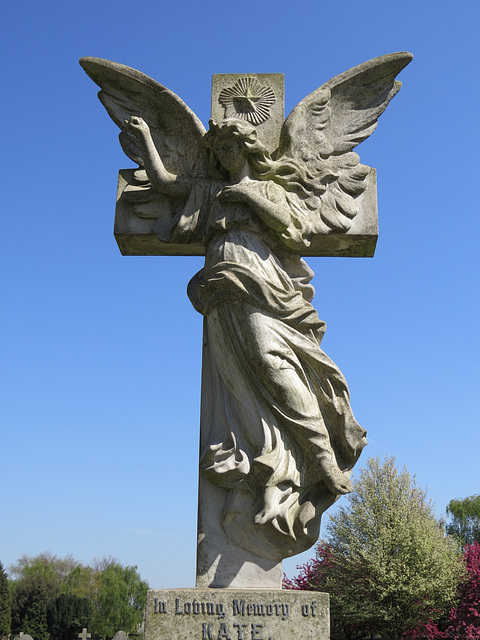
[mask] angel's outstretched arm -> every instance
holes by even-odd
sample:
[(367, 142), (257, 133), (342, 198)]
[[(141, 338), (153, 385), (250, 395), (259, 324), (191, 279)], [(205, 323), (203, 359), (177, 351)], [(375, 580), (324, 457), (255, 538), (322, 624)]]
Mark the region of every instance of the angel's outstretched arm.
[(192, 186), (191, 182), (188, 178), (176, 175), (167, 171), (156, 148), (149, 128), (146, 122), (140, 117), (136, 116), (131, 116), (125, 123), (126, 127), (135, 135), (144, 153), (143, 159), (147, 175), (153, 188), (168, 195), (177, 196), (188, 196)]
[(242, 202), (248, 206), (266, 225), (275, 231), (284, 231), (291, 224), (291, 215), (287, 208), (276, 198), (267, 197), (258, 187), (257, 181), (246, 178), (239, 183), (224, 188), (220, 196), (222, 201), (229, 202)]

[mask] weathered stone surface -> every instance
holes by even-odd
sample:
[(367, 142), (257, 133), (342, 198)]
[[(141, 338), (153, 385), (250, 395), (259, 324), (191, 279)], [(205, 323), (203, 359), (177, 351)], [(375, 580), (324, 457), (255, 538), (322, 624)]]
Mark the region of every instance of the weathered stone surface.
[(327, 594), (315, 592), (276, 590), (171, 589), (173, 590), (152, 590), (147, 593), (145, 640), (326, 640), (330, 639), (329, 628), (329, 598)]
[(233, 541), (218, 524), (222, 519), (222, 512), (228, 497), (228, 491), (212, 483), (201, 474), (199, 481), (198, 525), (197, 566), (196, 587), (227, 588), (250, 588), (254, 585), (267, 589), (281, 589), (282, 579), (282, 560), (265, 558), (249, 550), (244, 549)]
[(227, 118), (241, 118), (255, 126), (259, 138), (271, 154), (278, 148), (280, 131), (284, 120), (284, 74), (263, 74), (214, 74), (212, 80), (212, 107), (211, 112), (213, 120), (218, 123)]

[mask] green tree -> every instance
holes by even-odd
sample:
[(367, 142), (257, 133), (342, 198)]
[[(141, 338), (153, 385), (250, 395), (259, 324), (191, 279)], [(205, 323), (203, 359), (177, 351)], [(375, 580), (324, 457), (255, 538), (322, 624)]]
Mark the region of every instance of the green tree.
[[(10, 572), (13, 577), (12, 583), (12, 632), (17, 633), (22, 631), (28, 632), (37, 640), (41, 640), (40, 634), (46, 633), (46, 613), (48, 606), (52, 604), (65, 588), (66, 580), (69, 574), (78, 563), (70, 555), (62, 559), (49, 553), (43, 553), (36, 556), (22, 556), (15, 565), (10, 566)], [(34, 627), (37, 623), (35, 616), (38, 616), (38, 632), (35, 636), (27, 630)]]
[[(334, 564), (334, 557), (332, 547), (324, 541), (320, 541), (317, 546), (315, 552), (315, 557), (299, 568), (299, 574), (291, 580), (284, 575), (282, 588), (288, 589), (314, 591), (325, 592), (330, 593), (336, 577), (336, 568)], [(355, 637), (355, 633), (359, 625), (357, 624), (346, 624), (342, 618), (342, 613), (339, 609), (337, 601), (331, 597), (330, 602), (330, 626), (331, 638), (335, 639), (340, 635), (351, 639)], [(367, 631), (366, 624), (361, 624), (362, 634)]]
[[(15, 634), (33, 628), (34, 620), (38, 619), (38, 629), (33, 640), (43, 640), (42, 634), (48, 630), (53, 640), (75, 640), (75, 632), (87, 625), (94, 639), (109, 638), (122, 629), (128, 633), (136, 630), (137, 624), (142, 621), (148, 586), (141, 578), (135, 566), (123, 566), (116, 559), (106, 558), (94, 562), (92, 566), (83, 566), (70, 556), (62, 559), (47, 553), (34, 557), (24, 556), (10, 569), (16, 579), (12, 581), (12, 629)], [(39, 606), (40, 591), (45, 598), (45, 610)]]
[(36, 640), (48, 640), (47, 617), (47, 596), (45, 588), (40, 583), (29, 591), (24, 602), (22, 625), (22, 631), (29, 634)]
[(451, 500), (447, 507), (446, 511), (451, 520), (446, 526), (447, 532), (452, 535), (456, 536), (460, 541), (463, 548), (468, 545), (472, 545), (476, 542), (480, 543), (480, 493), (460, 500), (457, 499)]
[(66, 593), (77, 596), (81, 598), (88, 598), (93, 605), (97, 597), (99, 582), (100, 570), (89, 566), (84, 566), (79, 564), (73, 568), (68, 577), (64, 588)]
[(0, 561), (0, 638), (10, 635), (11, 625), (11, 606), (9, 588), (7, 576), (2, 563)]
[(122, 566), (117, 560), (107, 559), (96, 565), (99, 573), (98, 580), (98, 591), (95, 603), (92, 622), (92, 632), (95, 636), (111, 638), (119, 630), (130, 632), (134, 631), (143, 618), (143, 613), (146, 601), (147, 583), (143, 581), (137, 571), (137, 566)]
[(9, 572), (17, 584), (30, 584), (36, 586), (41, 584), (45, 591), (48, 605), (55, 600), (65, 588), (68, 577), (72, 571), (79, 563), (70, 555), (64, 558), (60, 558), (47, 552), (34, 556), (22, 555), (16, 564), (9, 567)]
[(397, 640), (407, 631), (416, 627), (423, 620), (436, 619), (449, 609), (455, 601), (458, 586), (465, 574), (465, 568), (459, 560), (459, 549), (436, 520), (426, 495), (406, 469), (398, 471), (393, 457), (387, 457), (382, 464), (378, 458), (370, 458), (354, 485), (354, 492), (348, 496), (349, 506), (342, 507), (331, 517), (327, 529), (327, 542), (331, 551), (330, 564), (322, 580), (331, 596), (332, 616), (343, 624), (347, 637), (363, 637), (367, 633), (381, 633), (382, 637)]
[(61, 594), (54, 602), (50, 604), (47, 610), (47, 619), (48, 631), (50, 635), (50, 640), (74, 640), (84, 627), (90, 628), (91, 624), (91, 610), (90, 601), (86, 598), (81, 598), (75, 595), (71, 595)]

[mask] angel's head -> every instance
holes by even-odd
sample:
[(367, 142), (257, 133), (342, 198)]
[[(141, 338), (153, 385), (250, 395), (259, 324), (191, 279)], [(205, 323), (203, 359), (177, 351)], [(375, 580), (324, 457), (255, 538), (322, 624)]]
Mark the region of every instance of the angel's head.
[(270, 157), (266, 147), (259, 141), (256, 129), (246, 121), (231, 118), (217, 124), (210, 119), (210, 128), (204, 137), (204, 142), (208, 160), (213, 169), (218, 171), (225, 176), (242, 168), (247, 161), (252, 174), (255, 178), (259, 168), (269, 163)]
[(204, 136), (204, 142), (208, 160), (212, 170), (227, 179), (247, 162), (250, 176), (259, 180), (272, 180), (288, 191), (296, 191), (307, 196), (311, 195), (311, 182), (306, 174), (305, 167), (290, 157), (282, 156), (276, 160), (272, 159), (269, 152), (259, 139), (255, 127), (243, 120), (230, 118), (217, 125), (211, 118), (209, 131)]

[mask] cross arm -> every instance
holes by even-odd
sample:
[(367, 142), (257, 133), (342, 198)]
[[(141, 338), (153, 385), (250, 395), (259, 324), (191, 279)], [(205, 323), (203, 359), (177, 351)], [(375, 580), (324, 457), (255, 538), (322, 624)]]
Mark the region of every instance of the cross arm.
[[(123, 169), (119, 173), (114, 231), (114, 235), (122, 255), (144, 256), (149, 255), (185, 255), (200, 256), (205, 254), (205, 247), (200, 244), (191, 244), (169, 243), (159, 240), (153, 229), (157, 221), (157, 218), (144, 218), (135, 214), (132, 204), (124, 195), (125, 186), (132, 181), (134, 169)], [(358, 199), (359, 213), (355, 216), (351, 228), (345, 233), (334, 232), (315, 235), (312, 239), (310, 246), (301, 253), (305, 256), (343, 257), (370, 257), (374, 255), (378, 232), (376, 172), (372, 168), (366, 179), (367, 187), (365, 191)], [(159, 203), (158, 218), (168, 216), (168, 202), (166, 201), (164, 211)]]

